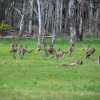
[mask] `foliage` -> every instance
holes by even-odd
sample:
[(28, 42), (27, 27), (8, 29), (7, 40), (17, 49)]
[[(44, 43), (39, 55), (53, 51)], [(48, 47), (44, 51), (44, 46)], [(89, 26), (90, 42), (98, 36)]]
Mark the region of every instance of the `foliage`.
[(0, 34), (2, 37), (7, 34), (7, 31), (10, 30), (11, 30), (11, 26), (9, 24), (5, 24), (3, 22), (0, 26)]

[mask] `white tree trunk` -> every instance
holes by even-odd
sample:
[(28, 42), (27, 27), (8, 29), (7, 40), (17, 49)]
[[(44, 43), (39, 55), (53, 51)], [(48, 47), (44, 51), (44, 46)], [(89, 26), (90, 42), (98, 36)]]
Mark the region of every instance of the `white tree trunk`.
[(76, 26), (75, 22), (76, 18), (75, 20), (75, 12), (74, 8), (75, 10), (74, 0), (70, 0), (69, 3), (69, 24), (70, 38), (70, 43), (72, 44), (77, 41), (76, 34), (76, 27), (75, 24)]
[(95, 24), (95, 34), (99, 35), (98, 34), (98, 24), (99, 20), (98, 22), (99, 14), (99, 9), (97, 8), (96, 12), (96, 16), (95, 21), (96, 19)]
[(38, 8), (38, 17), (39, 25), (39, 29), (38, 33), (39, 31), (38, 36), (38, 44), (42, 43), (41, 42), (41, 15), (40, 4), (40, 0), (37, 0)]
[(63, 4), (63, 0), (59, 1), (61, 2), (60, 5), (60, 34), (62, 30), (62, 12)]
[(20, 11), (21, 17), (20, 25), (19, 36), (22, 36), (22, 34), (24, 26), (24, 20), (25, 10), (25, 6), (26, 0), (24, 0), (22, 10), (22, 14)]
[(90, 0), (89, 11), (89, 34), (92, 35), (93, 33), (93, 28), (92, 30), (93, 22), (92, 24), (93, 20), (93, 4), (92, 0)]
[(31, 35), (32, 31), (32, 21), (33, 9), (33, 4), (34, 0), (29, 0), (30, 6), (30, 14), (29, 27), (29, 35)]
[(60, 21), (59, 23), (60, 14), (59, 16), (60, 11), (59, 6), (60, 5), (59, 0), (56, 0), (56, 32), (59, 33), (59, 27)]
[(56, 16), (52, 16), (52, 42), (56, 41), (55, 40), (56, 34), (56, 27), (55, 22), (55, 18), (54, 17)]
[(24, 20), (25, 10), (25, 6), (26, 0), (24, 0), (23, 5), (21, 9), (23, 10), (21, 11), (15, 8), (16, 11), (20, 14), (21, 18), (19, 26), (19, 36), (22, 36), (22, 32), (24, 27)]
[(21, 15), (20, 28), (19, 32), (19, 36), (22, 36), (22, 33), (24, 25), (24, 15)]

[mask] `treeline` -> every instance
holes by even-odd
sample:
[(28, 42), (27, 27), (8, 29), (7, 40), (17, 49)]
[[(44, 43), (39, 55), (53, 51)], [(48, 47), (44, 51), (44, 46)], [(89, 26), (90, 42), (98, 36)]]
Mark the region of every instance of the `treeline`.
[(13, 30), (18, 31), (18, 36), (22, 37), (23, 34), (26, 33), (28, 37), (29, 36), (37, 36), (38, 38), (38, 44), (43, 43), (44, 41), (45, 36), (49, 35), (50, 36), (52, 37), (52, 41), (54, 41), (56, 36), (63, 36), (64, 34), (64, 33), (70, 37), (70, 43), (73, 43), (77, 41), (78, 40), (82, 41), (83, 37), (83, 36), (88, 35), (99, 34), (100, 24), (100, 1), (98, 0), (0, 0), (0, 23), (6, 23), (12, 26)]

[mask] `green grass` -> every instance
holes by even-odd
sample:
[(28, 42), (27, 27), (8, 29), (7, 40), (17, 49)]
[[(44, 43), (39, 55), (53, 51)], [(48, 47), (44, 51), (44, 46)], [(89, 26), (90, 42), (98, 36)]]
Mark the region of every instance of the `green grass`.
[[(17, 55), (17, 59), (13, 59), (13, 57), (11, 53), (9, 53), (10, 48), (11, 50), (10, 43), (11, 39), (7, 38), (3, 40), (0, 39), (0, 100), (100, 100), (100, 64), (94, 62), (98, 60), (98, 56), (100, 55), (100, 37), (96, 37), (92, 38), (85, 38), (83, 42), (77, 42), (75, 45), (75, 50), (72, 55), (72, 57), (69, 56), (69, 54), (65, 54), (65, 58), (61, 59), (57, 59), (56, 57), (52, 59), (50, 59), (50, 55), (48, 58), (44, 57), (43, 58), (44, 51), (42, 51), (35, 53), (34, 52), (30, 53), (26, 53), (23, 59), (20, 59)], [(37, 39), (16, 39), (12, 41), (15, 43), (22, 44), (23, 46), (28, 45), (28, 49), (30, 50), (36, 46), (37, 44)], [(61, 48), (61, 50), (68, 51), (68, 49), (70, 45), (67, 38), (63, 38), (57, 38), (54, 48), (56, 49)], [(88, 51), (85, 51), (79, 50), (83, 47), (87, 46), (90, 45), (90, 49), (91, 51), (93, 47), (97, 50), (96, 51), (93, 56), (92, 56), (88, 59), (85, 58), (85, 53)], [(60, 65), (64, 63), (68, 64), (71, 62), (77, 61), (78, 60), (83, 60), (83, 65), (62, 67)], [(49, 47), (50, 39), (46, 39), (47, 47), (48, 49)]]

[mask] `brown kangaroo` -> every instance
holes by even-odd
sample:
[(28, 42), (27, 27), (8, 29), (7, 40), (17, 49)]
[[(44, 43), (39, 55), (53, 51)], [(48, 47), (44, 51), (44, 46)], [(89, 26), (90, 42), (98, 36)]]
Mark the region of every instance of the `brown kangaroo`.
[(69, 53), (67, 52), (62, 51), (59, 49), (56, 54), (56, 56), (59, 60), (60, 57), (63, 58), (65, 53)]
[(34, 51), (35, 48), (35, 52), (35, 53), (41, 50), (44, 50), (46, 46), (46, 44), (45, 42), (43, 46), (36, 46), (38, 47), (34, 48), (30, 51), (27, 52), (30, 53)]
[(86, 58), (88, 58), (92, 55), (93, 55), (96, 50), (95, 49), (94, 47), (92, 51), (88, 51), (86, 54)]
[(69, 49), (69, 53), (71, 57), (72, 55), (73, 50), (74, 52), (74, 45), (72, 43), (72, 45)]
[(18, 47), (18, 44), (13, 44), (12, 42), (11, 51), (8, 52), (13, 53), (13, 58), (15, 59), (16, 58), (16, 54), (18, 49), (17, 45)]
[(83, 61), (76, 61), (78, 62), (73, 62), (69, 64), (61, 64), (61, 66), (71, 66), (82, 65), (83, 63)]
[(55, 42), (56, 41), (54, 41), (50, 43), (50, 47), (53, 47)]
[(54, 55), (50, 58), (53, 58), (55, 53), (56, 53), (55, 49), (51, 47), (50, 48), (46, 50), (45, 48), (44, 50), (47, 57), (48, 57), (49, 53), (50, 54)]
[[(18, 50), (18, 53), (21, 59), (22, 59), (26, 52), (28, 52), (27, 48), (27, 44), (24, 49), (21, 44)], [(29, 53), (30, 53), (30, 52), (29, 51)]]

